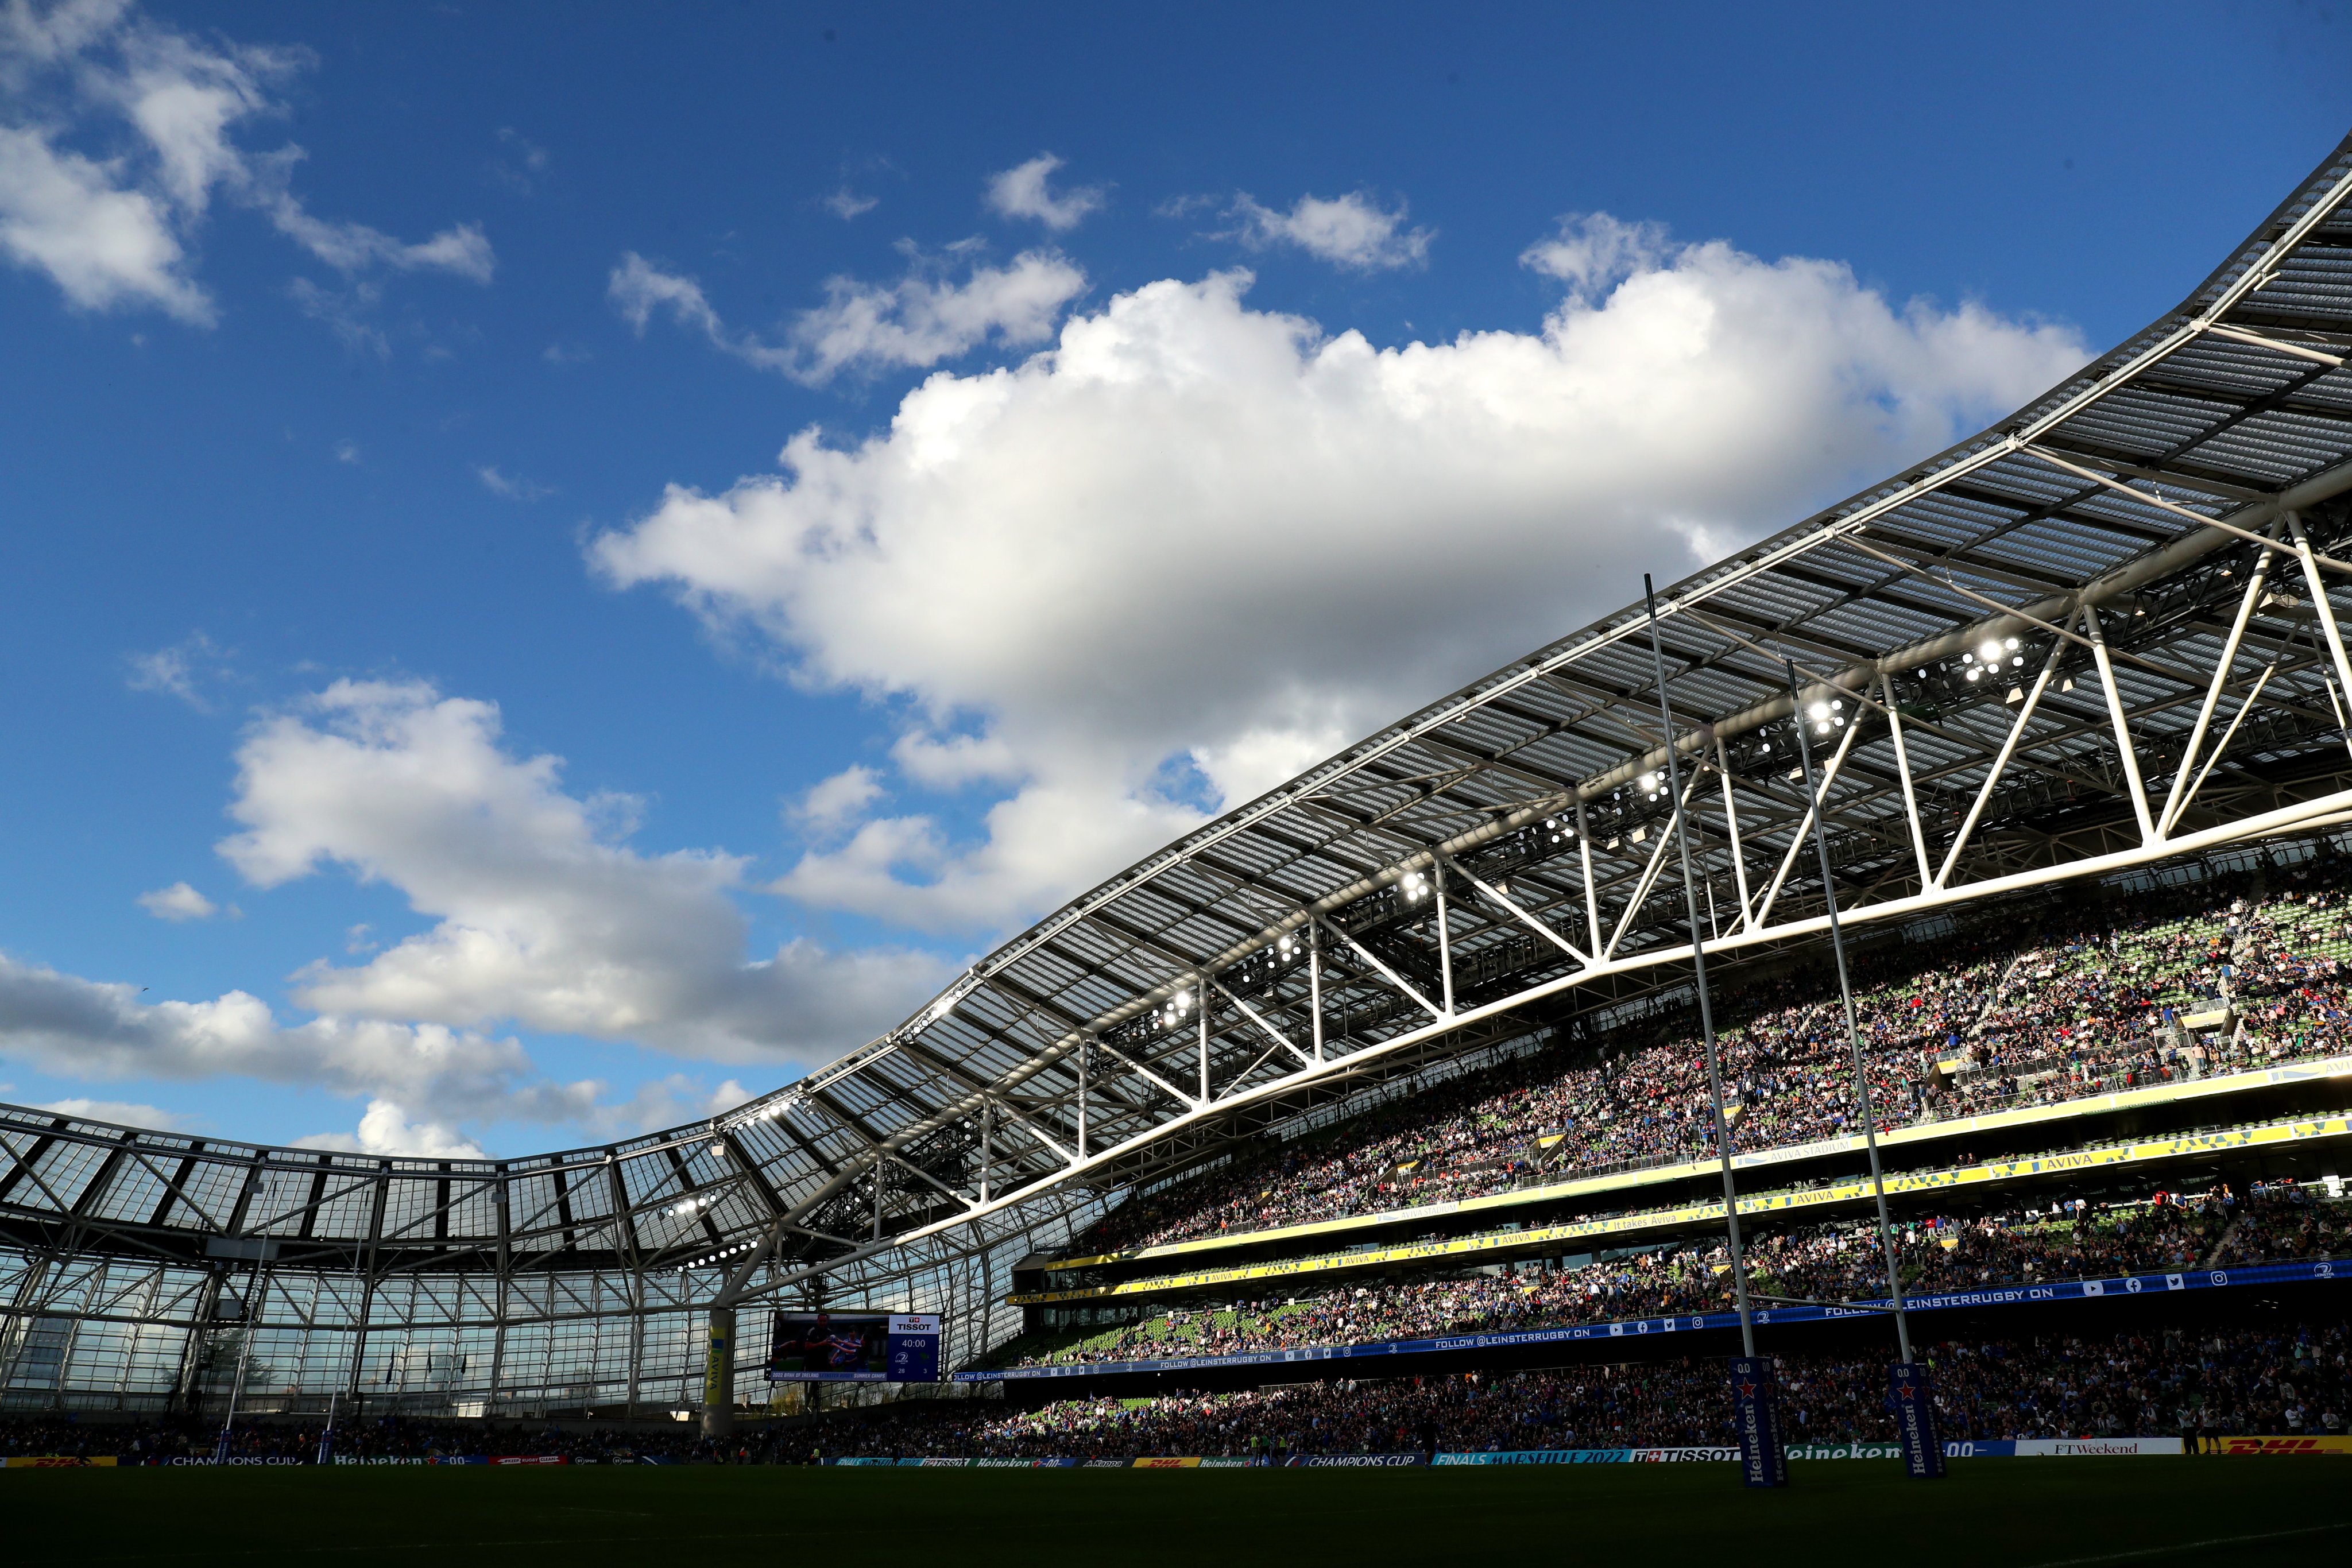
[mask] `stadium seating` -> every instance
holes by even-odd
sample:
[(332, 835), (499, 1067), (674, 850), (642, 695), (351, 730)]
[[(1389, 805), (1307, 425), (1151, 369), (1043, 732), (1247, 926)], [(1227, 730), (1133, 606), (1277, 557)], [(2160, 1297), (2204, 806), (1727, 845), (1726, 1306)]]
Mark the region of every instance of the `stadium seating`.
[[(1931, 960), (1907, 946), (1865, 957), (1856, 966), (1857, 1019), (1881, 1132), (2344, 1052), (2352, 1047), (2347, 964), (2352, 960), (2340, 871), (2332, 862), (2294, 873), (2284, 890), (2256, 897), (2242, 876), (2135, 897), (2113, 915), (2059, 907), (2032, 930), (1939, 938)], [(1666, 1038), (1549, 1050), (1465, 1077), (1120, 1207), (1073, 1249), (1073, 1255), (1103, 1254), (1492, 1195), (1538, 1182), (1709, 1156), (1713, 1123), (1700, 1042), (1680, 1030)], [(1859, 1108), (1833, 977), (1817, 970), (1719, 997), (1721, 1058), (1738, 1151), (1779, 1148), (1859, 1130)]]
[[(1109, 1330), (1079, 1328), (1026, 1335), (993, 1357), (999, 1364), (1111, 1364), (1152, 1358), (1214, 1355), (1528, 1329), (1728, 1309), (1732, 1302), (1727, 1245), (1719, 1238), (1571, 1269), (1341, 1286), (1215, 1309), (1179, 1308)], [(1895, 1237), (1906, 1293), (2137, 1272), (2352, 1255), (2352, 1202), (2326, 1200), (2323, 1188), (2284, 1183), (2257, 1187), (2246, 1196), (2155, 1194), (2143, 1202), (1906, 1222)], [(1748, 1254), (1752, 1290), (1761, 1296), (1838, 1301), (1885, 1297), (1885, 1263), (1874, 1226), (1837, 1221), (1763, 1238)]]

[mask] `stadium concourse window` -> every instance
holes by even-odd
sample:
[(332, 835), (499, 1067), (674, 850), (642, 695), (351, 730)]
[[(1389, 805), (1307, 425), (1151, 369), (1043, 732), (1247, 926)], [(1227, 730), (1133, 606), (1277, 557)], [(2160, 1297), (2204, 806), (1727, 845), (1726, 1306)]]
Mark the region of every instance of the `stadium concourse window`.
[[(1507, 1270), (1454, 1278), (1349, 1285), (1214, 1308), (1177, 1308), (1108, 1330), (1085, 1326), (1026, 1334), (990, 1360), (1013, 1367), (1222, 1355), (1544, 1328), (1728, 1310), (1732, 1301), (1726, 1246), (1713, 1239), (1570, 1269)], [(2133, 1202), (2053, 1200), (2046, 1207), (1965, 1218), (1929, 1217), (1897, 1227), (1906, 1294), (2199, 1268), (2211, 1269), (2302, 1260), (2352, 1259), (2352, 1201), (2328, 1199), (2323, 1184), (2261, 1184), (2241, 1196), (2221, 1184), (2202, 1194), (2156, 1192)], [(1850, 1221), (1810, 1226), (1757, 1238), (1746, 1254), (1753, 1292), (1784, 1301), (1845, 1301), (1883, 1298), (1885, 1278), (1874, 1232), (1864, 1223)]]
[[(2352, 943), (2342, 857), (2330, 847), (2298, 868), (2223, 873), (2182, 887), (2147, 886), (2093, 902), (2078, 894), (1938, 937), (1930, 952), (1898, 945), (1859, 954), (1854, 975), (1859, 1027), (1881, 1132), (2352, 1051)], [(1491, 1195), (1550, 1181), (1712, 1157), (1712, 1113), (1696, 1035), (1679, 1026), (1557, 1046), (1457, 1078), (1121, 1207), (1073, 1246), (1072, 1256), (1098, 1255)], [(1833, 976), (1818, 969), (1719, 992), (1717, 1006), (1735, 1148), (1743, 1153), (1799, 1145), (1857, 1131), (1857, 1103)]]

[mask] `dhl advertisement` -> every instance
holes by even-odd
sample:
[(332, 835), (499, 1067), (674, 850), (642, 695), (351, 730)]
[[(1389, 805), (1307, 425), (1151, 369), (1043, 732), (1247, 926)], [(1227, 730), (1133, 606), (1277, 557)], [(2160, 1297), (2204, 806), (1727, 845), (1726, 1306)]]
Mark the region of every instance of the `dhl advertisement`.
[(2231, 1436), (2221, 1438), (2221, 1452), (2225, 1455), (2266, 1456), (2301, 1455), (2352, 1455), (2352, 1436), (2295, 1436), (2292, 1437)]

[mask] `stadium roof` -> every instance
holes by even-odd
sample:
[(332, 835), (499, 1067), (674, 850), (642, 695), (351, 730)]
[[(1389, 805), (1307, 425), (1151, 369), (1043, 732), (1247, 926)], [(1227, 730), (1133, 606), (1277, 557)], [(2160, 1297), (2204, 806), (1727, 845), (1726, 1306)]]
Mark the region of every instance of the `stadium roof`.
[[(610, 1146), (508, 1161), (393, 1160), (128, 1130), (23, 1108), (0, 1111), (0, 1226), (31, 1247), (58, 1240), (195, 1257), (269, 1238), (282, 1258), (397, 1255), (426, 1268), (509, 1267), (516, 1259), (725, 1269), (730, 1294), (844, 1265), (902, 1269), (1004, 1234), (1011, 1219), (1174, 1168), (1233, 1134), (1376, 1076), (1530, 1028), (1531, 1008), (1581, 1008), (1641, 993), (1687, 957), (1693, 932), (1667, 855), (1666, 742), (1644, 613), (1638, 605), (1577, 632), (1412, 715), (1094, 888), (997, 949), (890, 1034), (722, 1118)], [(2115, 862), (2315, 825), (2345, 789), (2340, 651), (2290, 547), (2307, 534), (2313, 571), (2338, 572), (2352, 465), (2352, 140), (2345, 143), (2177, 308), (1999, 424), (1669, 588), (1658, 599), (1675, 776), (1694, 813), (1705, 937), (1751, 948), (1818, 929), (1803, 784), (1790, 781), (1789, 660), (1833, 776), (1825, 808), (1842, 907), (1864, 921)]]

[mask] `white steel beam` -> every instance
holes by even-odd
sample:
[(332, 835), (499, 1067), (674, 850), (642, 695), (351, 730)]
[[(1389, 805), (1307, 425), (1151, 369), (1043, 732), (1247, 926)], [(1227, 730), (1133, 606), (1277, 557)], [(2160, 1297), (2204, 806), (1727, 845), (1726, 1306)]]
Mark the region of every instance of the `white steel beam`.
[(1449, 857), (1441, 857), (1441, 862), (1452, 873), (1459, 875), (1509, 915), (1582, 965), (1591, 965), (1592, 957), (1567, 940), (1549, 925), (1527, 910), (1496, 886), (1490, 884)]
[(2247, 627), (2266, 589), (2273, 551), (2267, 549), (2259, 554), (2248, 586), (2242, 596), (2230, 632), (2215, 662), (2213, 672), (2191, 730), (2157, 828), (2159, 835), (2168, 834), (2187, 803), (2182, 791), (2189, 778), (2218, 703), (2234, 671), (2238, 652)]
[(1920, 886), (1924, 889), (1932, 883), (1930, 859), (1916, 797), (1915, 787), (1903, 733), (1902, 717), (1895, 698), (1892, 674), (1880, 676), (1894, 758), (1900, 785), (1905, 820), (1916, 861)]
[(2083, 623), (2091, 640), (2093, 655), (2101, 682), (2129, 798), (2143, 840), (2152, 841), (2158, 837), (2126, 718), (2126, 711), (2114, 676), (2112, 663), (2095, 607), (2086, 604), (2083, 609)]
[(1937, 891), (1945, 888), (1966, 847), (1981, 815), (2032, 718), (2054, 670), (2063, 643), (2054, 643), (1996, 755), (1933, 883)]

